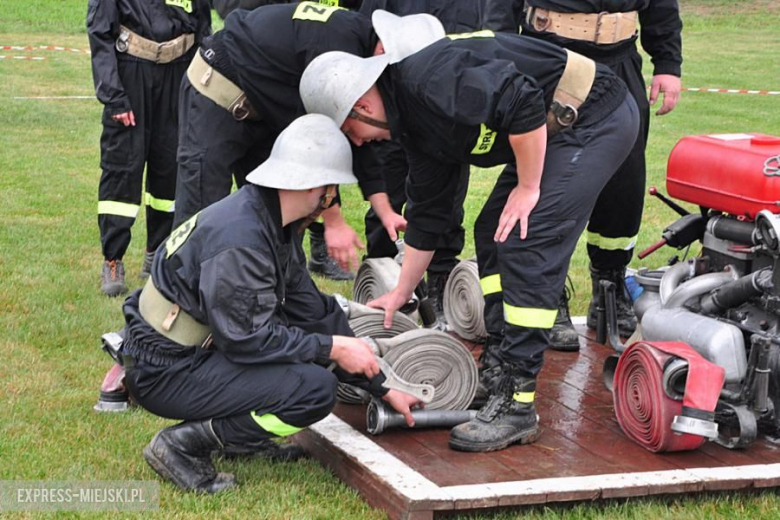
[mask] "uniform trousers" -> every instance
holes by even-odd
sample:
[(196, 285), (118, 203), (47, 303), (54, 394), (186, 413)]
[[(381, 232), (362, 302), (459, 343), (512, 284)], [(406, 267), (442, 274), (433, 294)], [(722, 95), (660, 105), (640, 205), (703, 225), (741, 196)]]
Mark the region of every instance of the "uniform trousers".
[(628, 95), (619, 108), (600, 121), (575, 125), (552, 136), (548, 142), (540, 190), (540, 199), (530, 215), (526, 239), (520, 239), (518, 222), (505, 242), (499, 243), (493, 240), (503, 208), (510, 193), (517, 185), (517, 171), (514, 164), (509, 164), (502, 173), (476, 221), (474, 232), (480, 277), (485, 298), (485, 320), (488, 334), (503, 338), (498, 354), (503, 361), (516, 366), (519, 374), (525, 377), (535, 377), (543, 364), (543, 356), (555, 318), (569, 263), (579, 237), (587, 223), (599, 194), (623, 161), (635, 142), (639, 120), (636, 104)]

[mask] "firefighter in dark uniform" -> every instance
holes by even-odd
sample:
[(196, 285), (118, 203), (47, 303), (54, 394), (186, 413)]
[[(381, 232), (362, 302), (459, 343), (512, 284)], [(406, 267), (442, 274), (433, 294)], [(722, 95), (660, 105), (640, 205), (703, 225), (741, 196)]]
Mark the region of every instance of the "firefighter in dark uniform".
[[(100, 289), (111, 297), (126, 292), (123, 258), (131, 239), (131, 228), (143, 203), (146, 207), (147, 247), (142, 273), (147, 275), (153, 253), (159, 244), (170, 234), (173, 218), (176, 168), (177, 116), (179, 85), (198, 43), (211, 32), (211, 12), (207, 0), (89, 0), (86, 23), (91, 51), (93, 75), (97, 98), (104, 106), (102, 119), (101, 154), (102, 173), (99, 186), (98, 219), (104, 261)], [(143, 185), (144, 168), (147, 176), (145, 191)]]
[[(204, 41), (181, 85), (177, 196), (175, 226), (181, 224), (198, 211), (230, 194), (233, 173), (239, 186), (243, 185), (245, 175), (266, 158), (275, 136), (295, 118), (304, 113), (297, 91), (300, 75), (307, 64), (322, 52), (339, 50), (365, 56), (373, 54), (377, 41), (369, 20), (360, 14), (314, 2), (286, 5), (267, 5), (251, 11), (238, 10), (227, 16), (224, 29)], [(357, 264), (356, 248), (362, 247), (357, 234), (347, 225), (336, 203), (332, 208), (323, 214), (330, 251), (342, 265)]]
[[(210, 454), (217, 450), (231, 455), (269, 450), (271, 437), (286, 437), (326, 417), (335, 403), (337, 378), (362, 387), (387, 401), (413, 425), (410, 409), (417, 399), (381, 386), (385, 379), (368, 344), (354, 337), (345, 314), (334, 298), (320, 294), (305, 268), (305, 256), (296, 235), (332, 201), (338, 183), (355, 183), (349, 143), (333, 121), (322, 115), (307, 115), (293, 122), (278, 138), (269, 159), (247, 177), (248, 185), (188, 219), (159, 247), (147, 285), (127, 298), (124, 307), (126, 326), (123, 353), (128, 391), (139, 404), (156, 415), (185, 421), (159, 431), (144, 451), (144, 457), (155, 471), (181, 488), (212, 493), (235, 486), (234, 476), (215, 472)], [(335, 363), (333, 374), (326, 366)]]
[[(401, 144), (395, 140), (375, 143), (368, 147), (373, 150), (358, 155), (363, 169), (380, 168), (384, 173), (384, 186), (376, 186), (387, 194), (389, 207), (394, 214), (386, 213), (385, 220), (391, 224), (385, 227), (373, 207), (369, 209), (365, 217), (365, 232), (368, 258), (393, 257), (397, 254), (396, 239), (390, 220), (400, 214), (406, 201), (405, 182), (409, 166)], [(464, 244), (465, 231), (462, 225), (464, 215), (463, 206), (468, 187), (469, 165), (463, 165), (458, 183), (458, 194), (453, 209), (451, 228), (442, 231), (437, 248), (426, 275), (427, 297), (436, 317), (436, 327), (447, 328), (443, 310), (443, 291), (450, 273), (457, 263)], [(474, 31), (483, 28), (486, 0), (421, 0), (412, 2), (404, 0), (364, 0), (359, 11), (369, 16), (379, 9), (401, 16), (422, 13), (428, 13), (439, 19), (447, 33), (458, 33)], [(378, 195), (373, 202), (381, 208), (385, 206)], [(364, 192), (366, 196), (374, 194)]]
[[(638, 137), (626, 160), (599, 197), (587, 228), (587, 244), (592, 282), (592, 295), (587, 318), (587, 326), (595, 330), (597, 321), (598, 284), (600, 280), (609, 280), (617, 284), (618, 327), (621, 335), (629, 337), (636, 327), (636, 320), (625, 285), (625, 271), (633, 255), (642, 216), (646, 178), (645, 151), (649, 126), (650, 104), (656, 104), (659, 94), (663, 94), (663, 102), (656, 114), (663, 115), (673, 110), (679, 98), (682, 57), (681, 46), (682, 24), (677, 0), (512, 0), (514, 13), (526, 12), (516, 21), (522, 26), (522, 33), (551, 42), (605, 64), (626, 83), (640, 110), (640, 128)], [(575, 351), (579, 349), (578, 335), (570, 321), (566, 296), (562, 293), (558, 320), (551, 336), (551, 348)], [(642, 59), (637, 49), (637, 39), (651, 58), (654, 68), (649, 98), (642, 72)], [(637, 21), (641, 29), (637, 34)]]
[[(386, 308), (385, 325), (392, 323), (392, 312), (406, 302), (431, 259), (438, 234), (448, 223), (461, 164), (471, 163), (484, 167), (507, 163), (475, 224), (475, 241), (482, 287), (485, 295), (485, 320), (498, 363), (488, 382), (491, 395), (474, 420), (453, 429), (449, 446), (459, 450), (488, 451), (535, 440), (539, 432), (534, 400), (536, 377), (540, 371), (571, 255), (599, 193), (625, 157), (637, 134), (638, 111), (624, 84), (608, 68), (549, 43), (530, 38), (484, 30), (473, 34), (451, 35), (388, 67), (386, 56), (361, 59), (341, 53), (328, 53), (310, 63), (301, 80), (301, 94), (308, 111), (330, 114), (354, 143), (399, 137), (409, 158), (406, 246), (404, 262), (397, 287), (368, 305)], [(378, 78), (375, 83), (359, 92), (355, 78)]]

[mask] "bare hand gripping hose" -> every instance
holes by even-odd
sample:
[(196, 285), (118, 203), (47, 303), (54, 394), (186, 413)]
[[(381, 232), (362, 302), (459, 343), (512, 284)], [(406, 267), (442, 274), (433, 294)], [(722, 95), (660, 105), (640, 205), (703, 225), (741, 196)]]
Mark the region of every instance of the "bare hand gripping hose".
[[(472, 420), (478, 412), (477, 410), (415, 410), (411, 412), (415, 422), (414, 428), (435, 428), (452, 427)], [(367, 431), (373, 435), (379, 435), (385, 430), (391, 428), (409, 428), (405, 421), (404, 417), (385, 404), (379, 401), (372, 400), (367, 409)]]
[(357, 337), (386, 338), (390, 338), (407, 331), (413, 330), (418, 328), (417, 324), (410, 318), (404, 314), (396, 312), (393, 318), (393, 322), (390, 329), (384, 329), (384, 310), (380, 309), (373, 309), (359, 303), (350, 301), (348, 304), (348, 311), (347, 316), (350, 326)]
[(461, 261), (453, 270), (446, 284), (443, 299), (444, 312), (448, 323), (457, 334), (462, 338), (469, 341), (480, 341), (486, 338), (487, 334), (484, 322), (484, 300), (479, 281), (478, 267), (475, 259)]
[[(353, 300), (358, 303), (365, 304), (385, 294), (395, 288), (401, 271), (401, 267), (394, 259), (388, 258), (369, 258), (362, 262), (357, 273), (353, 288)], [(419, 316), (418, 312), (414, 310), (414, 312), (407, 313), (412, 320), (416, 323)], [(404, 308), (400, 309), (405, 312)], [(413, 308), (416, 309), (416, 304)]]

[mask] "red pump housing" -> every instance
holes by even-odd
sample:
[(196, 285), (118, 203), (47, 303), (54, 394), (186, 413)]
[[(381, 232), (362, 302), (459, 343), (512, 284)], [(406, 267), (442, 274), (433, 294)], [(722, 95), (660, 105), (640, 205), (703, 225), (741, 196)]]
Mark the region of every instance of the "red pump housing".
[(674, 198), (708, 208), (753, 220), (759, 211), (766, 209), (774, 213), (780, 213), (780, 137), (760, 134), (714, 134), (710, 135), (685, 137), (679, 141), (670, 154), (667, 167), (667, 192)]

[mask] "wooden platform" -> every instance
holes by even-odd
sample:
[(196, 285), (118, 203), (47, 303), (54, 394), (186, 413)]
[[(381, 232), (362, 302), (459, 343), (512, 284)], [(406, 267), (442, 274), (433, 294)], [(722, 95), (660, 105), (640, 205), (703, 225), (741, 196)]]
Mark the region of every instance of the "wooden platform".
[(614, 416), (611, 393), (602, 384), (602, 363), (612, 350), (593, 341), (582, 325), (580, 353), (547, 352), (544, 368), (538, 380), (537, 405), (543, 429), (542, 437), (533, 445), (511, 447), (500, 452), (473, 454), (448, 449), (448, 430), (390, 430), (377, 437), (366, 434), (365, 407), (340, 405), (328, 418), (298, 435), (295, 441), (307, 447), (310, 453), (358, 491), (373, 506), (384, 509), (393, 518), (429, 519), (439, 512), (595, 499), (780, 486), (780, 448), (760, 438), (746, 451), (728, 450), (709, 442), (698, 450), (674, 454), (653, 454), (628, 439), (621, 430)]

